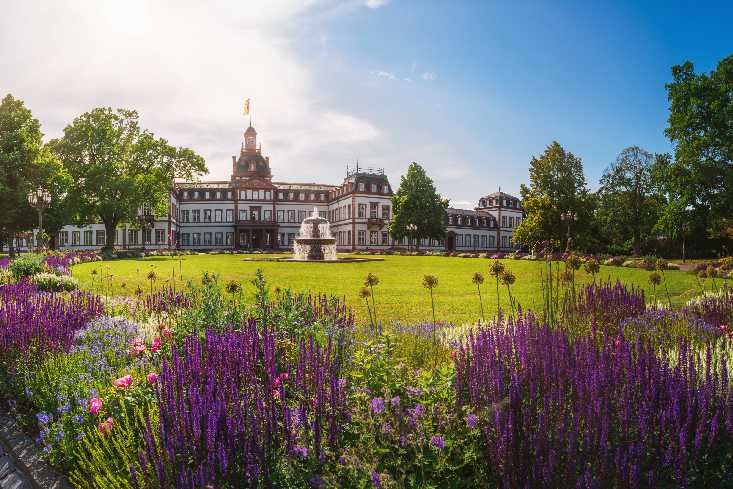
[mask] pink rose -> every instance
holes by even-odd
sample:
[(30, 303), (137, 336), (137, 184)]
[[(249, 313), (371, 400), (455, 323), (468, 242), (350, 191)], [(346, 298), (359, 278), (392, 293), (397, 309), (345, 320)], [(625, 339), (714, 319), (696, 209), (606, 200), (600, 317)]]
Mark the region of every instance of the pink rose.
[(159, 350), (161, 345), (161, 341), (159, 337), (155, 337), (153, 341), (151, 346), (150, 349), (152, 353), (157, 353), (158, 349)]
[(98, 415), (101, 410), (103, 406), (103, 401), (99, 398), (92, 398), (89, 402), (89, 412), (94, 415)]
[(131, 385), (132, 381), (132, 376), (128, 374), (128, 375), (122, 377), (117, 379), (112, 383), (116, 387), (125, 389), (129, 387)]
[(153, 384), (157, 382), (158, 376), (156, 373), (152, 372), (147, 375), (147, 381), (151, 384)]
[(167, 338), (171, 338), (173, 334), (173, 333), (172, 329), (167, 326), (165, 326), (162, 330), (162, 334)]

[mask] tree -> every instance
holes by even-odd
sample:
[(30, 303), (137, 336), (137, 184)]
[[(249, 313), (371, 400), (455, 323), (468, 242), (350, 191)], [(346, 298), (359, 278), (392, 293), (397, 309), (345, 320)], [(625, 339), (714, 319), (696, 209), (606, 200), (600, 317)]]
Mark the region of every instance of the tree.
[(98, 108), (83, 114), (66, 127), (62, 138), (52, 142), (54, 150), (73, 179), (75, 189), (68, 195), (77, 223), (85, 224), (97, 219), (104, 224), (106, 232), (105, 250), (111, 250), (114, 246), (117, 226), (122, 223), (135, 223), (139, 208), (145, 207), (154, 211), (157, 215), (165, 213), (169, 200), (170, 188), (175, 178), (190, 179), (207, 172), (204, 160), (190, 149), (170, 146), (165, 139), (157, 138), (150, 132), (140, 128), (137, 112), (133, 110), (104, 108)]
[(433, 182), (419, 164), (412, 162), (408, 169), (406, 174), (401, 177), (400, 187), (392, 198), (393, 217), (388, 226), (389, 233), (394, 239), (399, 240), (407, 236), (412, 239), (429, 239), (442, 239), (445, 235), (445, 214), (449, 201), (441, 197), (436, 190)]
[(530, 249), (539, 242), (549, 241), (556, 247), (567, 248), (569, 236), (577, 246), (589, 247), (593, 240), (591, 231), (594, 200), (587, 188), (581, 160), (572, 153), (566, 151), (557, 141), (550, 144), (539, 158), (533, 157), (530, 163), (530, 186), (521, 185), (520, 191), (526, 216), (514, 234), (514, 241)]
[(601, 186), (598, 191), (598, 206), (596, 217), (605, 237), (609, 238), (612, 244), (622, 248), (626, 243), (630, 243), (634, 255), (639, 255), (643, 244), (651, 235), (659, 217), (662, 200), (656, 191), (653, 178), (654, 157), (648, 152), (634, 145), (625, 149), (619, 154), (615, 162), (605, 170), (600, 182)]
[[(669, 187), (688, 208), (693, 220), (704, 223), (709, 234), (717, 234), (726, 229), (733, 211), (733, 54), (719, 62), (715, 70), (708, 74), (695, 74), (692, 62), (672, 67), (673, 82), (666, 85), (670, 107), (670, 112), (666, 134), (675, 145), (674, 159), (669, 168)], [(679, 213), (673, 209), (665, 209), (665, 215), (673, 216)], [(680, 201), (669, 201), (669, 206), (679, 208)]]
[(10, 243), (10, 254), (14, 255), (13, 239), (19, 232), (32, 229), (36, 222), (36, 213), (28, 203), (28, 194), (39, 187), (46, 189), (63, 174), (63, 167), (44, 143), (39, 121), (33, 117), (31, 112), (22, 101), (7, 94), (0, 104), (0, 210), (0, 239)]

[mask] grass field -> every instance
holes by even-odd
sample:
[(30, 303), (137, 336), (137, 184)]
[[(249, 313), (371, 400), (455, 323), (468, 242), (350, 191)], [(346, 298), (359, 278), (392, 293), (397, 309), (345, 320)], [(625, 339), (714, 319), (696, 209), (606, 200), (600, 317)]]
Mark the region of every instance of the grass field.
[[(80, 282), (83, 288), (100, 291), (101, 276), (112, 274), (112, 294), (133, 294), (139, 285), (146, 292), (150, 290), (150, 282), (145, 276), (153, 269), (158, 277), (152, 287), (159, 289), (171, 283), (173, 276), (179, 286), (190, 280), (199, 281), (204, 271), (218, 274), (223, 284), (231, 280), (241, 281), (250, 296), (253, 289), (249, 282), (258, 268), (262, 269), (271, 287), (291, 288), (296, 291), (322, 292), (345, 297), (361, 323), (367, 318), (366, 308), (358, 293), (368, 272), (376, 274), (381, 280), (375, 291), (379, 320), (417, 321), (430, 319), (431, 313), (428, 293), (422, 286), (422, 277), (427, 274), (438, 276), (439, 284), (435, 291), (436, 314), (439, 319), (457, 323), (474, 322), (479, 316), (479, 304), (475, 285), (470, 281), (474, 272), (481, 271), (487, 279), (482, 288), (486, 317), (495, 314), (497, 307), (495, 281), (487, 272), (491, 261), (484, 258), (466, 258), (385, 256), (383, 261), (360, 263), (325, 264), (282, 262), (248, 262), (243, 255), (203, 254), (178, 257), (152, 257), (80, 264), (73, 267), (73, 274)], [(502, 260), (518, 277), (511, 291), (523, 307), (539, 308), (542, 297), (540, 281), (540, 262), (513, 260)], [(699, 285), (694, 274), (669, 270), (666, 274), (673, 303), (679, 304), (699, 293)], [(651, 294), (647, 270), (602, 266), (599, 277), (644, 287)], [(506, 289), (502, 284), (500, 291), (502, 307), (507, 308), (509, 303)], [(579, 280), (590, 281), (590, 277), (579, 271)], [(658, 291), (659, 300), (665, 296), (662, 286)]]

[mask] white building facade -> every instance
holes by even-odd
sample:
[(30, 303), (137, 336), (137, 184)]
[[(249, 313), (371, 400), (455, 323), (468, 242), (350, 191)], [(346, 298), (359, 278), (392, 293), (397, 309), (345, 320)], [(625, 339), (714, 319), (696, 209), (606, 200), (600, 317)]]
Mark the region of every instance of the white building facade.
[[(380, 250), (408, 246), (407, 240), (397, 242), (389, 237), (387, 226), (392, 216), (392, 188), (383, 170), (361, 169), (350, 170), (341, 184), (293, 183), (273, 181), (269, 158), (262, 155), (255, 129), (250, 126), (245, 132), (239, 155), (232, 156), (232, 176), (228, 181), (176, 182), (172, 188), (167, 215), (157, 216), (143, 225), (126, 225), (118, 227), (115, 238), (116, 246), (123, 249), (168, 250), (269, 250), (292, 249), (302, 221), (315, 209), (328, 220), (339, 251)], [(445, 218), (447, 232), (445, 240), (422, 240), (419, 247), (424, 249), (454, 251), (513, 250), (512, 235), (524, 216), (519, 199), (498, 191), (480, 199), (474, 210), (448, 209)], [(95, 250), (104, 246), (106, 237), (103, 224), (90, 224), (85, 226), (66, 225), (56, 236), (56, 248), (68, 250)], [(18, 238), (18, 249), (27, 249), (33, 238)]]

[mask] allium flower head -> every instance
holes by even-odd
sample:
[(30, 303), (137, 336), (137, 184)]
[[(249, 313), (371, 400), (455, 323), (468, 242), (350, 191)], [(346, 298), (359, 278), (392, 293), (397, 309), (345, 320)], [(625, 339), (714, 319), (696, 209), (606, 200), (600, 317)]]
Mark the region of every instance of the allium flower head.
[(472, 282), (477, 285), (480, 285), (484, 283), (484, 275), (479, 272), (475, 272), (472, 278)]
[(438, 286), (438, 278), (433, 275), (425, 275), (422, 283), (424, 288), (428, 289), (432, 289)]
[(661, 275), (656, 271), (654, 271), (649, 274), (649, 283), (655, 286), (660, 284), (661, 282)]
[(491, 275), (496, 277), (500, 276), (503, 272), (504, 271), (504, 267), (503, 263), (498, 260), (494, 260), (491, 265), (490, 268), (490, 273)]
[(371, 295), (371, 294), (370, 290), (366, 287), (362, 287), (359, 292), (359, 295), (361, 299), (368, 299)]
[(365, 279), (364, 283), (365, 287), (371, 287), (375, 286), (379, 284), (379, 278), (375, 275), (372, 273), (368, 273), (368, 274)]
[(502, 283), (506, 285), (511, 285), (515, 283), (516, 279), (515, 275), (511, 272), (511, 271), (507, 270), (502, 273), (501, 278)]

